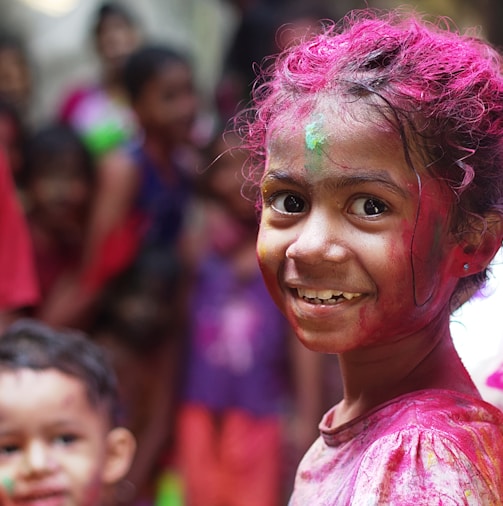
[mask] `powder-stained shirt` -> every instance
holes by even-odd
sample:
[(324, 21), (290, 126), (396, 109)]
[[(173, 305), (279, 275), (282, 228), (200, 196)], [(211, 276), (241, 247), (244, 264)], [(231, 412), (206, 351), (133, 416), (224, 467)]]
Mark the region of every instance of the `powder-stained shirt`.
[(447, 390), (424, 390), (399, 397), (346, 424), (332, 428), (336, 407), (329, 411), (320, 424), (321, 436), (313, 445), (300, 463), (290, 506), (371, 506), (376, 505), (409, 506), (457, 506), (461, 505), (494, 506), (503, 504), (503, 413), (493, 406), (478, 399)]

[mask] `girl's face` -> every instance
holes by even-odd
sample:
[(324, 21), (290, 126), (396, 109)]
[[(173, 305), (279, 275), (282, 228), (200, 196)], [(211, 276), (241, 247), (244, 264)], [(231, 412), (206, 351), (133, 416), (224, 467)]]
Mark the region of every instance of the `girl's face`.
[(417, 160), (416, 165), (421, 175), (421, 183), (406, 163), (402, 146), (395, 132), (382, 121), (378, 122), (363, 105), (351, 105), (360, 121), (355, 121), (333, 104), (333, 108), (323, 107), (303, 121), (284, 116), (270, 135), (265, 172), (261, 187), (263, 206), (257, 248), (259, 261), (270, 292), (293, 326), (301, 341), (310, 349), (330, 353), (340, 353), (385, 342), (396, 341), (424, 331), (427, 335), (435, 335), (439, 324), (446, 326), (449, 316), (449, 299), (457, 282), (460, 260), (459, 247), (449, 235), (449, 214), (452, 198), (444, 185), (427, 175)]

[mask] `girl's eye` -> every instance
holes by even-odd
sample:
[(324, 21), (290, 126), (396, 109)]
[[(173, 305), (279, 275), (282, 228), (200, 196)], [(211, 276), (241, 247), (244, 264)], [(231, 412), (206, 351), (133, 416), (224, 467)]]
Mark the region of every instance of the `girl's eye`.
[(272, 197), (270, 201), (273, 208), (278, 212), (286, 214), (301, 213), (305, 210), (306, 206), (304, 199), (294, 194), (288, 193), (284, 194), (280, 194)]
[(351, 213), (360, 216), (377, 216), (382, 214), (388, 211), (388, 206), (381, 200), (376, 198), (370, 197), (362, 197), (354, 200), (349, 209)]

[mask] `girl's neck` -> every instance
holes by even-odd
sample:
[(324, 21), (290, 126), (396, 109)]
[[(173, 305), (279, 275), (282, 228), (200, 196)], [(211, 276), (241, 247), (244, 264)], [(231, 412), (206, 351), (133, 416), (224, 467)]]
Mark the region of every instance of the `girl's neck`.
[(381, 347), (377, 350), (366, 350), (344, 354), (339, 357), (344, 386), (344, 397), (338, 407), (336, 425), (344, 423), (363, 414), (373, 408), (398, 396), (424, 389), (444, 389), (456, 391), (474, 396), (480, 396), (455, 349), (450, 335), (448, 322), (438, 326), (435, 336), (426, 338), (422, 333)]

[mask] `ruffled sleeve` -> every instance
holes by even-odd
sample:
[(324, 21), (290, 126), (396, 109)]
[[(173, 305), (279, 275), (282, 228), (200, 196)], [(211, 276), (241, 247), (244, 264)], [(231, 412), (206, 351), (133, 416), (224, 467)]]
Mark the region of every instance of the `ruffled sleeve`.
[(494, 479), (494, 473), (501, 473), (501, 455), (492, 455), (492, 448), (478, 448), (474, 458), (469, 458), (465, 452), (461, 450), (457, 442), (450, 439), (448, 435), (411, 428), (379, 439), (365, 452), (355, 478), (350, 505), (354, 506), (383, 505), (420, 506), (499, 505), (503, 501)]

